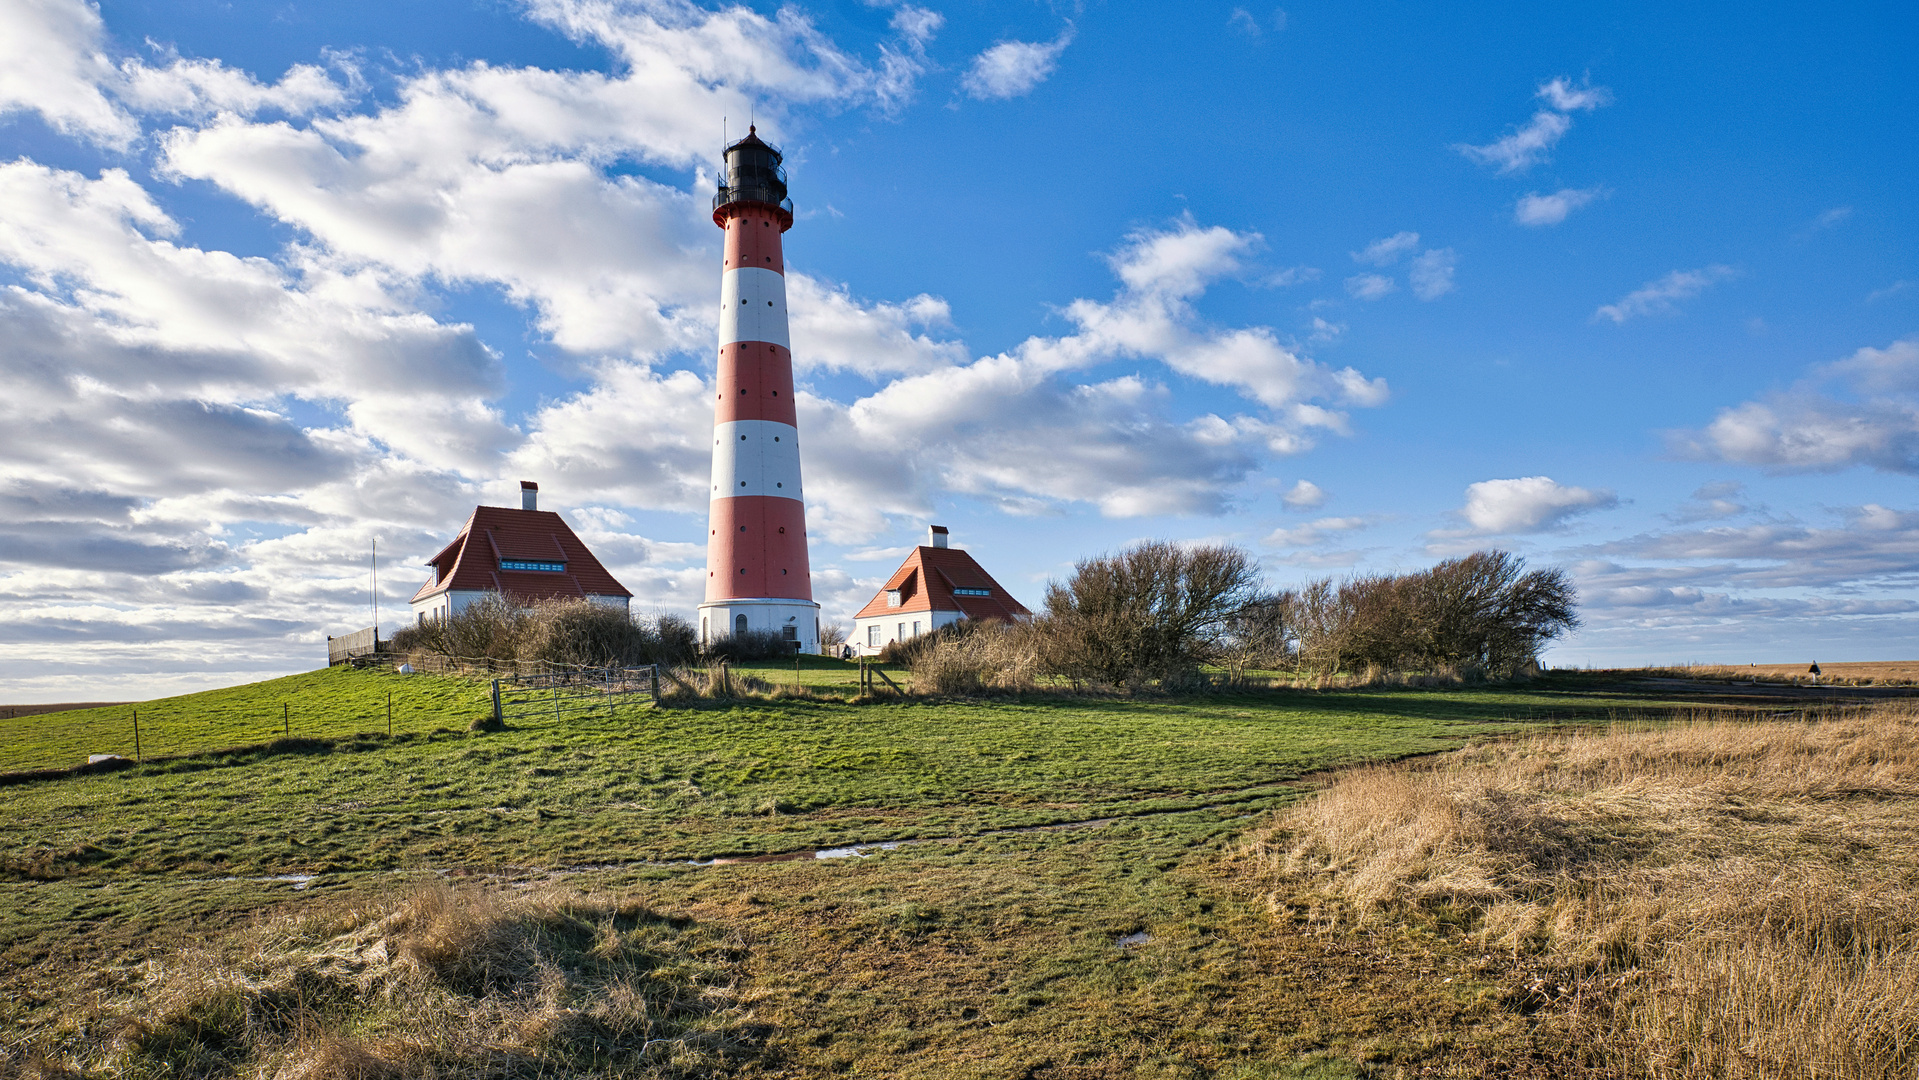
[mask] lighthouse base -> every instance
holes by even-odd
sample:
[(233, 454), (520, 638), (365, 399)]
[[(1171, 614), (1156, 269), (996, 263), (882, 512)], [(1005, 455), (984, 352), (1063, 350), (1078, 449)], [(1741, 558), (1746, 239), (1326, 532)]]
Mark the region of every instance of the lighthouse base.
[(745, 630), (751, 632), (776, 634), (793, 643), (796, 652), (814, 653), (818, 652), (819, 617), (820, 605), (812, 601), (788, 598), (737, 598), (720, 601), (710, 601), (699, 605), (699, 622), (700, 640), (703, 645)]

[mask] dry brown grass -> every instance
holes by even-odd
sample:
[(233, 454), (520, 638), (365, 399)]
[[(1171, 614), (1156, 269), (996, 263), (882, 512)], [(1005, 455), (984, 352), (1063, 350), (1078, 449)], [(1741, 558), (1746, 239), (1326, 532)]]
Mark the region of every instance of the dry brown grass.
[(1468, 749), (1411, 765), (1348, 773), (1254, 840), (1248, 853), (1267, 873), (1275, 905), (1309, 908), (1317, 920), (1423, 918), (1462, 929), (1541, 975), (1513, 1004), (1526, 1010), (1549, 1004), (1548, 1018), (1600, 1053), (1609, 1072), (1660, 1077), (1912, 1077), (1919, 1067), (1919, 707), (1905, 702), (1787, 722), (1742, 723), (1705, 718), (1669, 726), (1519, 740)]
[(916, 693), (940, 695), (968, 695), (988, 692), (1031, 691), (1039, 685), (1041, 674), (1040, 629), (1030, 622), (991, 622), (965, 628), (964, 632), (932, 636), (926, 646), (909, 655), (913, 689)]
[(122, 1076), (272, 1077), (276, 1080), (385, 1080), (390, 1077), (517, 1077), (579, 1075), (669, 1077), (709, 1075), (746, 1055), (757, 1038), (733, 1013), (739, 944), (629, 902), (556, 890), (507, 894), (475, 888), (458, 890), (436, 883), (391, 904), (270, 917), (243, 934), (152, 961), (124, 998), (68, 1013), (55, 1030), (26, 1033), (23, 1041), (43, 1067)]
[(1637, 674), (1722, 681), (1755, 681), (1795, 685), (1894, 686), (1919, 685), (1919, 661), (1883, 662), (1833, 662), (1820, 664), (1821, 674), (1816, 680), (1809, 672), (1810, 664), (1696, 665), (1643, 669)]

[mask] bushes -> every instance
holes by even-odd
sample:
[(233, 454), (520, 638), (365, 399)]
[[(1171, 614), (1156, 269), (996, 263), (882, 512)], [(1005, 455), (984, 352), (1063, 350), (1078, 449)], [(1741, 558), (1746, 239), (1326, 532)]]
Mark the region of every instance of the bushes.
[(1578, 625), (1573, 587), (1563, 569), (1527, 570), (1524, 560), (1502, 551), (1479, 552), (1407, 574), (1322, 579), (1277, 594), (1258, 591), (1258, 563), (1242, 548), (1149, 542), (1078, 563), (1067, 581), (1048, 583), (1044, 614), (1021, 625), (958, 623), (886, 648), (880, 659), (912, 668), (916, 685), (940, 694), (1028, 686), (1048, 675), (1101, 686), (1178, 688), (1199, 682), (1202, 665), (1222, 665), (1236, 679), (1248, 668), (1308, 669), (1327, 677), (1342, 670), (1439, 672), (1446, 677), (1508, 677), (1529, 670), (1543, 644)]
[(727, 661), (734, 662), (792, 658), (795, 654), (795, 642), (786, 639), (778, 632), (749, 630), (714, 638), (706, 644), (701, 653), (708, 661)]
[(909, 665), (915, 691), (938, 694), (976, 694), (989, 691), (1016, 691), (1034, 689), (1041, 673), (1039, 638), (1042, 629), (1032, 622), (985, 621), (956, 623), (906, 642), (898, 651), (897, 661)]
[(1578, 626), (1576, 594), (1564, 569), (1525, 570), (1525, 560), (1502, 551), (1485, 551), (1441, 562), (1430, 569), (1399, 575), (1358, 576), (1342, 582), (1321, 579), (1265, 600), (1275, 610), (1271, 618), (1295, 665), (1327, 675), (1343, 669), (1374, 667), (1388, 671), (1453, 669), (1507, 678), (1532, 666), (1545, 643)]
[(636, 666), (655, 663), (682, 664), (692, 661), (698, 652), (694, 626), (675, 614), (661, 613), (635, 620), (628, 612), (579, 600), (553, 600), (522, 607), (495, 595), (479, 600), (449, 619), (408, 627), (394, 633), (390, 648), (399, 653), (424, 652), (455, 658), (507, 661), (540, 661), (563, 666)]
[(1244, 549), (1228, 546), (1185, 547), (1161, 541), (1147, 541), (1112, 555), (1080, 560), (1068, 581), (1048, 583), (1041, 629), (1042, 663), (1048, 670), (1070, 678), (1111, 685), (1138, 685), (1154, 681), (1166, 686), (1190, 683), (1202, 664), (1219, 658), (1229, 623), (1258, 598), (1259, 565)]

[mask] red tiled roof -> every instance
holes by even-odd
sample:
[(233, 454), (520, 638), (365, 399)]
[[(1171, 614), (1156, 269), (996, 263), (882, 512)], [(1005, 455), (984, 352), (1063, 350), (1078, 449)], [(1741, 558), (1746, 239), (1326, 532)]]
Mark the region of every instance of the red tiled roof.
[[(855, 615), (856, 619), (899, 613), (922, 611), (958, 611), (970, 619), (1000, 618), (1009, 620), (1029, 616), (1030, 612), (984, 571), (966, 550), (951, 548), (937, 548), (923, 545), (915, 548), (873, 599)], [(977, 588), (991, 590), (988, 596), (954, 595), (954, 588)], [(903, 593), (901, 606), (887, 606), (887, 592), (899, 588)]]
[[(559, 598), (582, 598), (590, 595), (628, 597), (632, 595), (602, 565), (556, 512), (482, 506), (476, 508), (453, 541), (427, 562), (438, 571), (413, 597), (414, 603), (447, 590), (496, 591), (522, 602)], [(500, 561), (564, 562), (564, 572), (501, 570)]]

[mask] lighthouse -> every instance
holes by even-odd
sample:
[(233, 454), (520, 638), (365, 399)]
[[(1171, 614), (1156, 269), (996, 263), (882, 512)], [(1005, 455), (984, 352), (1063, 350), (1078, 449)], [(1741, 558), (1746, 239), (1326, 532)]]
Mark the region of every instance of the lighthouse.
[(712, 217), (725, 234), (718, 343), (705, 598), (699, 609), (703, 642), (750, 631), (777, 634), (799, 651), (817, 651), (819, 606), (812, 600), (781, 240), (794, 221), (780, 152), (760, 139), (751, 127), (746, 138), (727, 146)]

